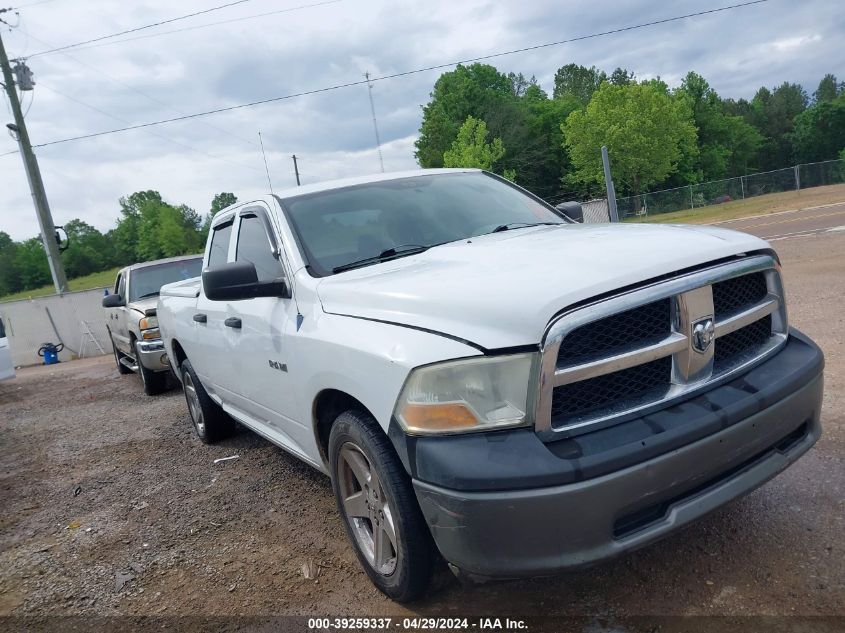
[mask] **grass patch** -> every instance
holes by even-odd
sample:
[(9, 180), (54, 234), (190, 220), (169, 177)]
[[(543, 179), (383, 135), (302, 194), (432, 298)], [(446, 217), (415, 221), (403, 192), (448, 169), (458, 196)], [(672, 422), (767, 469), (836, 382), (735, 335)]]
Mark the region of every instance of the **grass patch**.
[(631, 218), (625, 221), (668, 223), (681, 223), (706, 224), (758, 215), (764, 215), (784, 211), (799, 209), (840, 202), (845, 202), (845, 184), (837, 184), (796, 191), (769, 194), (691, 210), (685, 210), (635, 219)]
[[(69, 280), (68, 283), (70, 291), (79, 291), (112, 286), (120, 267), (107, 270)], [(35, 289), (27, 290), (12, 294), (0, 297), (0, 302), (11, 301), (46, 296), (55, 294), (55, 287), (51, 284)]]

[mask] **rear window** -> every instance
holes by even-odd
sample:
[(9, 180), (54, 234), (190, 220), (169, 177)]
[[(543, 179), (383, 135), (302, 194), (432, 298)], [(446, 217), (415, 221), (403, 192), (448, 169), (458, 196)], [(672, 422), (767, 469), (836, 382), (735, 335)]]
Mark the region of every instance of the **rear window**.
[(227, 263), (230, 238), (232, 233), (233, 221), (213, 229), (212, 241), (209, 250), (209, 255), (208, 266), (214, 266), (221, 265)]
[(133, 270), (130, 279), (130, 295), (129, 300), (133, 301), (158, 295), (162, 286), (167, 284), (200, 276), (202, 267), (202, 258), (198, 258), (165, 263)]

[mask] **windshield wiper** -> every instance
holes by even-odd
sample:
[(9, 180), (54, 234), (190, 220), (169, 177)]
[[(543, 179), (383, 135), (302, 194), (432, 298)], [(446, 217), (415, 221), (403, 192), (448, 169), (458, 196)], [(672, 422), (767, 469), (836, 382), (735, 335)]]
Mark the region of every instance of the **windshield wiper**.
[(161, 293), (158, 291), (152, 291), (154, 292), (147, 293), (140, 296), (136, 298), (136, 300), (140, 300), (145, 298), (154, 297), (152, 296), (157, 296)]
[(421, 253), (429, 249), (431, 246), (415, 245), (402, 245), (389, 248), (375, 256), (355, 261), (332, 268), (332, 273), (337, 273), (375, 263), (387, 261), (405, 256)]
[(553, 225), (562, 224), (559, 222), (539, 222), (533, 223), (517, 222), (512, 223), (503, 224), (496, 227), (491, 233), (501, 232), (517, 228), (526, 228), (535, 226), (548, 225)]

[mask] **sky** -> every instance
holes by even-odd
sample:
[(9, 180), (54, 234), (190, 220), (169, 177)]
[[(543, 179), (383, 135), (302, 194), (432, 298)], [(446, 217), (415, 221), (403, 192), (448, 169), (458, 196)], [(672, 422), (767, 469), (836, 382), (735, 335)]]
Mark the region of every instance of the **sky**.
[[(20, 0), (18, 28), (1, 32), (9, 57), (27, 57), (37, 85), (23, 96), (28, 128), (34, 145), (81, 135), (362, 80), (366, 70), (374, 77), (585, 35), (732, 4), (740, 0), (678, 0), (671, 2), (632, 0), (248, 0), (224, 9), (75, 49), (41, 55), (35, 53), (225, 4), (227, 0), (124, 0)], [(56, 225), (77, 217), (106, 232), (119, 216), (118, 198), (139, 190), (157, 189), (165, 200), (207, 212), (216, 192), (233, 191), (241, 200), (267, 193), (269, 187), (257, 135), (262, 133), (272, 185), (276, 192), (295, 185), (291, 154), (297, 154), (303, 184), (377, 172), (379, 167), (366, 84), (142, 129), (51, 145), (36, 150)], [(760, 86), (773, 87), (785, 81), (801, 83), (810, 94), (827, 71), (845, 79), (845, 14), (838, 0), (770, 0), (765, 3), (671, 23), (496, 58), (490, 62), (502, 71), (534, 75), (550, 94), (556, 68), (572, 62), (611, 71), (618, 66), (633, 70), (640, 80), (658, 76), (674, 87), (690, 69), (702, 74), (722, 97), (750, 98)], [(386, 171), (415, 169), (414, 148), (424, 105), (437, 78), (446, 68), (372, 83)], [(19, 240), (37, 235), (38, 225), (20, 156), (14, 139), (0, 133), (0, 230)], [(8, 107), (0, 107), (7, 123), (13, 119)]]

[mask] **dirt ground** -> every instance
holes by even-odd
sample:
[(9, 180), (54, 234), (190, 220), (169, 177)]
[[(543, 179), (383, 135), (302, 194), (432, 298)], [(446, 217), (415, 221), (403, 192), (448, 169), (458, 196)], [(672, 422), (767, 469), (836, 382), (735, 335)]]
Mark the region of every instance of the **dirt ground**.
[[(429, 596), (408, 608), (392, 603), (376, 591), (362, 572), (341, 528), (327, 478), (246, 430), (213, 448), (202, 444), (193, 434), (181, 390), (151, 398), (142, 394), (138, 377), (117, 375), (111, 356), (21, 370), (17, 379), (0, 384), (0, 615), (29, 616), (221, 615), (381, 615), (584, 616), (615, 619), (639, 615), (845, 615), (845, 426), (842, 412), (845, 407), (845, 231), (818, 234), (776, 242), (784, 263), (791, 322), (815, 338), (827, 356), (823, 438), (811, 452), (764, 487), (666, 540), (615, 561), (563, 577), (469, 587), (461, 585), (447, 572), (440, 573)], [(305, 580), (301, 567), (311, 560), (320, 572), (315, 580)], [(233, 455), (239, 458), (214, 464), (215, 459)]]

